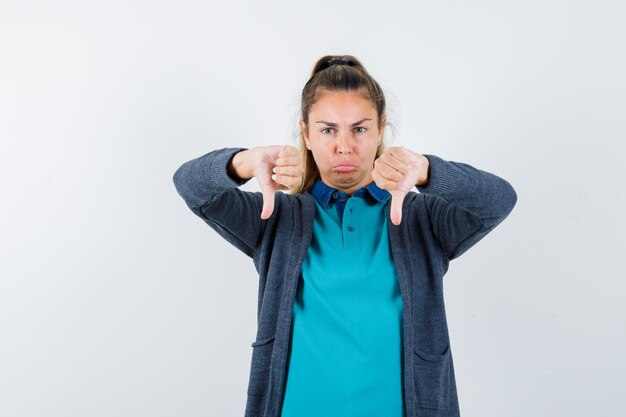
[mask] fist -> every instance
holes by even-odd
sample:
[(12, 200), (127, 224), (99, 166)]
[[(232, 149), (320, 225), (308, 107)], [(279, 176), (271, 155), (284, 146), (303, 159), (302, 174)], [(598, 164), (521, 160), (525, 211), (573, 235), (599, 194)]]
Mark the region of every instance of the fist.
[(255, 148), (256, 153), (255, 164), (255, 171), (254, 175), (259, 183), (263, 196), (263, 207), (261, 215), (261, 219), (266, 219), (270, 217), (274, 208), (274, 204), (275, 192), (279, 190), (286, 190), (299, 187), (302, 182), (304, 173), (301, 160), (300, 154), (297, 148), (287, 145), (279, 145), (275, 146), (266, 146)]
[(388, 190), (391, 194), (391, 200), (390, 217), (393, 224), (397, 226), (401, 223), (403, 201), (407, 193), (415, 186), (422, 186), (428, 183), (428, 176), (429, 162), (427, 158), (406, 148), (405, 147), (388, 147), (383, 154), (374, 161), (374, 167), (371, 174), (374, 181), (379, 188)]

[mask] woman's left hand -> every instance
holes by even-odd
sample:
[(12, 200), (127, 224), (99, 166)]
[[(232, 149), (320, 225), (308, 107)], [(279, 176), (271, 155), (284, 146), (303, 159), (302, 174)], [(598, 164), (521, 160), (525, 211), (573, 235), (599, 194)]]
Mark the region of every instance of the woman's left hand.
[(394, 225), (398, 226), (401, 222), (403, 201), (407, 193), (415, 186), (424, 186), (428, 183), (429, 177), (429, 160), (423, 155), (412, 151), (406, 148), (393, 146), (386, 149), (384, 153), (374, 161), (374, 167), (371, 175), (376, 184), (379, 188), (388, 190), (391, 194), (391, 200), (390, 217)]

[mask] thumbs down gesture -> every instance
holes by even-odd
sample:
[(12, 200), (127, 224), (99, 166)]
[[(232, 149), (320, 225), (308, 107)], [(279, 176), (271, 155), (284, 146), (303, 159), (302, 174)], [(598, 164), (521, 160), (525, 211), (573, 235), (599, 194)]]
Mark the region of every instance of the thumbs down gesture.
[(384, 153), (374, 161), (374, 167), (371, 175), (377, 186), (382, 189), (388, 190), (391, 194), (391, 200), (390, 217), (393, 224), (397, 226), (401, 223), (403, 201), (408, 192), (415, 186), (424, 186), (428, 183), (430, 166), (429, 161), (424, 155), (414, 152), (404, 147), (398, 147), (394, 146), (386, 149)]

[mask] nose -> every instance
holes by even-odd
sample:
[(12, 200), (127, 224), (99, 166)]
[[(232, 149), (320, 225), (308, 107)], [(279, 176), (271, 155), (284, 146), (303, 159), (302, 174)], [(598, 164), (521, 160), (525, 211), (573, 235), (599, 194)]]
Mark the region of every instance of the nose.
[(337, 151), (342, 154), (351, 153), (349, 138), (347, 134), (342, 134), (344, 135), (339, 135), (339, 137), (337, 147)]

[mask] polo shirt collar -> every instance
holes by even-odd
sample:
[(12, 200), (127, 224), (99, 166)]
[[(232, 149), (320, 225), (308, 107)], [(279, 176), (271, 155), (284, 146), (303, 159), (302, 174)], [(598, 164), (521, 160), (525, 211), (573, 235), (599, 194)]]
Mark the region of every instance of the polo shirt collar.
[[(312, 187), (310, 192), (317, 201), (325, 208), (327, 208), (331, 202), (347, 200), (348, 197), (346, 193), (337, 189), (331, 187), (326, 184), (319, 178), (318, 178)], [(368, 195), (380, 203), (384, 204), (392, 197), (389, 191), (379, 188), (373, 180), (369, 185), (361, 188), (353, 193), (352, 196), (364, 198)]]

